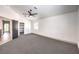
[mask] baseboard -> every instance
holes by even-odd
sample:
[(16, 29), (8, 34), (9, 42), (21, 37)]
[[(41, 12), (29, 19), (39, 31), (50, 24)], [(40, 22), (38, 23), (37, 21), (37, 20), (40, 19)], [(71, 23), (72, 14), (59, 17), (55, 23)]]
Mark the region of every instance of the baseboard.
[(53, 39), (64, 42), (77, 45), (78, 44), (73, 42), (61, 40), (56, 38), (54, 38), (44, 35), (37, 33), (31, 33), (34, 34), (42, 36)]

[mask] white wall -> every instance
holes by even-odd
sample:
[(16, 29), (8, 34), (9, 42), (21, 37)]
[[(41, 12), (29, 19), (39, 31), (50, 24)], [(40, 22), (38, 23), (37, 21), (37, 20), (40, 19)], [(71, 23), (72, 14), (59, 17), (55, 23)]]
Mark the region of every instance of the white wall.
[(77, 43), (77, 31), (76, 33), (77, 29), (77, 12), (69, 12), (71, 13), (67, 13), (60, 15), (54, 16), (42, 19), (41, 18), (39, 22), (38, 20), (39, 24), (39, 28), (38, 31), (33, 31), (34, 33), (46, 36), (52, 38), (53, 38), (64, 41), (72, 43)]

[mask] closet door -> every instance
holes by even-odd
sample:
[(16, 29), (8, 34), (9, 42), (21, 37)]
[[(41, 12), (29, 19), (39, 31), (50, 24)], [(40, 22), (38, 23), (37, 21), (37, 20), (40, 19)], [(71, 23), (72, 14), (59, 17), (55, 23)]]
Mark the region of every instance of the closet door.
[(12, 28), (13, 36), (12, 34), (13, 38), (13, 39), (18, 37), (18, 21), (12, 20)]

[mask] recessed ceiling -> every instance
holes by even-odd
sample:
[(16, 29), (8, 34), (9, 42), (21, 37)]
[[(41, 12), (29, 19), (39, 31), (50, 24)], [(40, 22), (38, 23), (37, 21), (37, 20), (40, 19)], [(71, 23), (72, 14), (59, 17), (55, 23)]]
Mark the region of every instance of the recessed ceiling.
[[(75, 5), (11, 5), (10, 7), (15, 11), (20, 14), (22, 15), (25, 9), (26, 10), (32, 9), (33, 11), (33, 12), (37, 12), (38, 13), (38, 17), (41, 18), (45, 18), (46, 17), (58, 15), (70, 12), (75, 11), (77, 11), (77, 6)], [(37, 11), (36, 9), (35, 11), (33, 7), (37, 7)]]

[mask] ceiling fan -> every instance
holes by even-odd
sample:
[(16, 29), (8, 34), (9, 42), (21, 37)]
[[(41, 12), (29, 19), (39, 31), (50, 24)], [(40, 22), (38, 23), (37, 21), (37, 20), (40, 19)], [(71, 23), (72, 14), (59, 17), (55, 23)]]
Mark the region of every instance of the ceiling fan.
[[(39, 13), (33, 13), (33, 10), (31, 9), (29, 10), (24, 12), (23, 15), (26, 17), (28, 14), (28, 17), (37, 15)], [(34, 9), (37, 9), (35, 6)]]
[(38, 14), (39, 13), (32, 13), (32, 12), (31, 8), (28, 12), (29, 16), (34, 16)]

